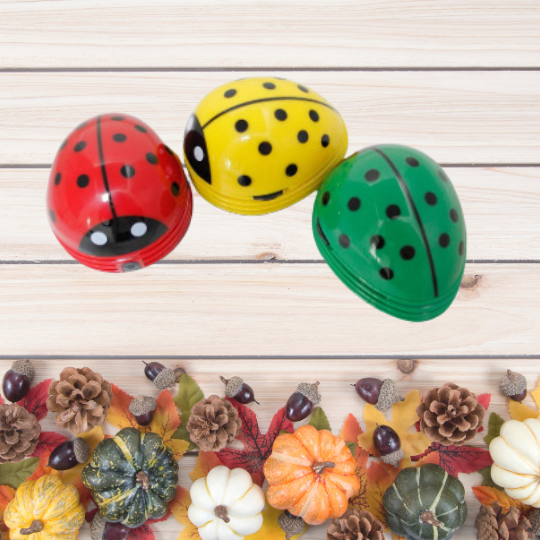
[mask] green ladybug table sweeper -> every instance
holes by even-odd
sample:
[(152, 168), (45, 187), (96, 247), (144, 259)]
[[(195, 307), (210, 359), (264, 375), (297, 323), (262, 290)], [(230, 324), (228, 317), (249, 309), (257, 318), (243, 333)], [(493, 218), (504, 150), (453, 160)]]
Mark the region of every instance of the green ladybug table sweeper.
[(408, 147), (396, 145), (377, 145), (363, 150), (342, 161), (323, 182), (317, 196), (313, 214), (313, 231), (318, 248), (333, 271), (352, 291), (372, 305), (393, 316), (410, 321), (424, 321), (437, 317), (448, 308), (457, 294), (464, 269), (466, 253), (466, 229), (460, 202), (450, 181), (441, 167), (424, 153)]

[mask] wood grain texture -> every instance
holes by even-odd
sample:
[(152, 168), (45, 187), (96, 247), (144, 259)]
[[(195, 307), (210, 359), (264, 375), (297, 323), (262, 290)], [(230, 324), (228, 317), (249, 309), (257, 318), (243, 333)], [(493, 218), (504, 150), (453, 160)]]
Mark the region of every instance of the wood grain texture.
[[(448, 168), (446, 172), (453, 182), (460, 197), (468, 229), (468, 260), (540, 260), (540, 221), (538, 213), (540, 202), (540, 168)], [(243, 216), (227, 213), (211, 205), (194, 191), (194, 216), (188, 233), (179, 246), (168, 256), (167, 260), (204, 260), (208, 261), (233, 260), (322, 260), (312, 236), (311, 218), (315, 194), (297, 204), (278, 213), (260, 216)], [(46, 217), (45, 198), (49, 173), (49, 169), (0, 169), (0, 199), (4, 208), (0, 215), (0, 261), (46, 261), (71, 259), (53, 236)]]
[(397, 354), (420, 355), (460, 354), (537, 354), (540, 350), (540, 264), (467, 264), (464, 283), (453, 305), (442, 317), (420, 324), (400, 321), (378, 311), (359, 299), (340, 282), (325, 264), (193, 264), (155, 265), (138, 273), (106, 275), (79, 265), (0, 264), (0, 345), (2, 354), (43, 355), (65, 354), (122, 355), (278, 355)]
[[(261, 405), (253, 405), (262, 431), (266, 431), (275, 412), (282, 407), (299, 382), (320, 378), (320, 390), (323, 397), (320, 405), (326, 413), (334, 434), (338, 434), (348, 413), (353, 413), (365, 428), (362, 417), (363, 403), (349, 385), (361, 377), (368, 376), (395, 379), (400, 393), (405, 394), (416, 388), (423, 395), (430, 389), (450, 381), (465, 386), (477, 394), (492, 393), (486, 424), (490, 412), (496, 412), (506, 419), (510, 419), (507, 401), (498, 388), (499, 381), (508, 367), (526, 375), (530, 391), (539, 383), (538, 362), (516, 358), (511, 361), (493, 359), (482, 362), (466, 360), (445, 361), (425, 359), (415, 361), (413, 365), (401, 367), (407, 371), (412, 368), (410, 373), (403, 373), (397, 360), (345, 360), (333, 361), (313, 359), (305, 360), (240, 360), (232, 358), (225, 360), (184, 360), (179, 362), (198, 383), (206, 396), (214, 394), (224, 396), (223, 386), (218, 377), (221, 373), (226, 376), (240, 375), (252, 386)], [(65, 366), (81, 367), (87, 366), (99, 372), (108, 380), (132, 395), (141, 393), (157, 396), (157, 391), (144, 376), (140, 360), (116, 360), (94, 358), (86, 360), (33, 360), (37, 373), (35, 382), (56, 377)], [(475, 537), (473, 528), (479, 504), (470, 488), (483, 482), (479, 473), (459, 475), (466, 488), (466, 501), (470, 512), (464, 527), (454, 536), (455, 540), (469, 540)], [(172, 518), (152, 526), (160, 538), (176, 538), (183, 527)], [(179, 462), (179, 484), (188, 489), (192, 484), (189, 474), (195, 465), (196, 456), (184, 456)], [(322, 540), (327, 526), (309, 527), (302, 540)], [(57, 429), (50, 413), (41, 423), (46, 430)], [(84, 524), (79, 536), (80, 540), (89, 540), (88, 524)], [(11, 360), (0, 360), (0, 374), (10, 368)], [(485, 447), (481, 434), (471, 444)], [(524, 402), (535, 410), (534, 401), (528, 396)], [(113, 434), (116, 429), (106, 424), (105, 432)], [(165, 365), (173, 366), (173, 362), (162, 360)], [(69, 431), (59, 430), (69, 437)]]
[(182, 67), (323, 67), (354, 66), (364, 67), (487, 66), (540, 66), (540, 48), (537, 37), (540, 32), (540, 9), (536, 0), (480, 0), (472, 4), (465, 0), (446, 2), (434, 0), (342, 0), (330, 3), (321, 0), (269, 1), (229, 0), (221, 2), (211, 1), (145, 0), (41, 1), (19, 2), (3, 0), (0, 4), (0, 67)]
[[(286, 73), (277, 71), (269, 74), (297, 79), (323, 95), (341, 112), (349, 131), (350, 152), (378, 143), (398, 143), (416, 147), (442, 163), (538, 163), (540, 152), (540, 72), (397, 72), (371, 73), (343, 72), (338, 74), (325, 72)], [(189, 116), (205, 94), (216, 86), (255, 73), (239, 71), (234, 73), (0, 73), (0, 163), (30, 164), (35, 163), (51, 163), (60, 144), (72, 129), (91, 116), (108, 112), (121, 112), (133, 114), (150, 124), (168, 145), (181, 154), (184, 129)]]

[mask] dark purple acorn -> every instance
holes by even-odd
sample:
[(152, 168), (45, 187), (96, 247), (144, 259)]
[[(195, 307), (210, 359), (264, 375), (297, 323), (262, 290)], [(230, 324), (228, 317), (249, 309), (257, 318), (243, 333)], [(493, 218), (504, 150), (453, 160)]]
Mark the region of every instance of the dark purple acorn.
[(358, 395), (368, 403), (374, 405), (379, 411), (384, 412), (391, 408), (394, 403), (405, 400), (402, 396), (397, 396), (395, 389), (395, 383), (390, 379), (381, 380), (373, 377), (359, 379), (356, 383), (350, 386), (354, 386)]
[(7, 400), (14, 403), (19, 401), (24, 398), (30, 388), (31, 381), (35, 374), (35, 373), (32, 363), (27, 358), (13, 362), (11, 369), (6, 372), (3, 379), (3, 393)]
[(186, 371), (181, 367), (177, 366), (174, 368), (167, 368), (162, 364), (158, 362), (153, 362), (147, 363), (143, 361), (145, 365), (144, 374), (160, 391), (170, 388), (180, 381), (181, 377)]
[(400, 460), (404, 458), (404, 453), (401, 448), (401, 444), (399, 436), (395, 430), (391, 427), (386, 425), (380, 426), (377, 423), (377, 427), (374, 431), (373, 438), (375, 448), (380, 455), (383, 462), (398, 467)]
[(112, 523), (105, 521), (105, 520), (98, 511), (95, 515), (90, 525), (91, 540), (125, 540), (132, 529), (121, 523)]
[(513, 400), (519, 402), (523, 401), (527, 394), (527, 382), (525, 377), (521, 374), (507, 370), (506, 374), (501, 381), (500, 386), (503, 393)]
[(155, 399), (149, 396), (139, 395), (130, 402), (129, 411), (134, 415), (136, 420), (139, 425), (144, 426), (149, 425), (152, 421), (157, 404)]
[(260, 405), (260, 403), (255, 399), (254, 392), (251, 386), (244, 382), (242, 378), (237, 376), (233, 377), (230, 379), (226, 379), (222, 376), (220, 376), (221, 381), (226, 385), (225, 389), (225, 393), (227, 397), (235, 399), (238, 402), (242, 404), (247, 404), (254, 402)]
[(300, 383), (297, 388), (297, 391), (290, 396), (286, 404), (286, 417), (292, 422), (297, 422), (303, 420), (312, 412), (314, 408), (321, 400), (321, 396), (319, 393), (317, 387), (321, 384), (318, 381), (314, 384), (304, 383)]
[(53, 450), (49, 458), (48, 466), (59, 471), (64, 471), (72, 468), (82, 463), (86, 463), (90, 456), (90, 448), (84, 439), (78, 437), (73, 440), (62, 443)]

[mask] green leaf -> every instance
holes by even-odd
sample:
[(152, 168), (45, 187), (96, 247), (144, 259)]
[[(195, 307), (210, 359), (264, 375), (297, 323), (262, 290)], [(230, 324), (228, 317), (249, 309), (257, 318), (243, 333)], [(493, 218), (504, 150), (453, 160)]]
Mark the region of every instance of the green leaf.
[(489, 419), (488, 430), (488, 434), (484, 437), (484, 441), (488, 446), (492, 440), (500, 435), (500, 430), (502, 426), (505, 422), (503, 418), (496, 413), (492, 412)]
[(489, 466), (478, 471), (482, 476), (483, 477), (482, 486), (487, 486), (495, 488), (501, 491), (505, 491), (503, 490), (505, 489), (499, 486), (492, 480), (491, 473), (491, 466)]
[(331, 428), (328, 419), (326, 415), (321, 407), (317, 407), (311, 417), (309, 424), (319, 430), (325, 429), (331, 432)]
[(184, 440), (190, 443), (188, 451), (198, 448), (190, 439), (189, 433), (186, 428), (191, 412), (192, 407), (198, 402), (204, 399), (204, 395), (197, 383), (186, 373), (184, 373), (180, 380), (177, 396), (172, 399), (181, 411), (181, 425), (175, 432), (172, 437), (174, 439), (179, 439)]
[(354, 456), (357, 445), (357, 443), (350, 441), (352, 442), (346, 442), (346, 446), (348, 447), (351, 452), (352, 455)]
[(0, 465), (0, 485), (6, 485), (16, 489), (29, 477), (31, 476), (37, 467), (39, 462), (39, 457), (28, 458), (16, 463), (6, 463)]

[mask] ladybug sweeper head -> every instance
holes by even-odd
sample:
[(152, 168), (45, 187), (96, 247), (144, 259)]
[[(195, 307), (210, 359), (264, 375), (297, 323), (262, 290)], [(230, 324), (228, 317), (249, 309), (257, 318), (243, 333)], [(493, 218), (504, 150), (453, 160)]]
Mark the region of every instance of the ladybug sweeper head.
[(91, 119), (77, 127), (66, 139), (59, 150), (52, 168), (48, 187), (47, 206), (50, 222), (54, 233), (61, 244), (75, 259), (89, 267), (108, 272), (123, 272), (135, 270), (151, 265), (171, 252), (182, 239), (190, 223), (192, 212), (192, 194), (178, 157), (165, 145), (151, 128), (136, 118), (123, 114), (104, 114)]

